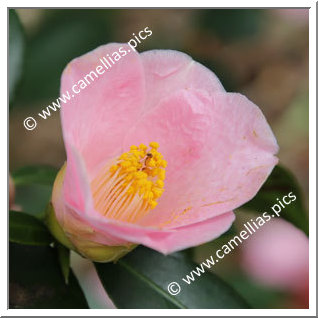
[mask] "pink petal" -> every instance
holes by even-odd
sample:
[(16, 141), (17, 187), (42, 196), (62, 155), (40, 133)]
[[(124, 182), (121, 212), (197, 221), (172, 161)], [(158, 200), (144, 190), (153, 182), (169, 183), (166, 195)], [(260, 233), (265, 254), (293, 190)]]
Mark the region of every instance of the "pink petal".
[(141, 244), (166, 254), (170, 253), (201, 244), (216, 238), (229, 229), (235, 218), (234, 212), (228, 212), (214, 218), (186, 226), (173, 229), (160, 229), (138, 226), (138, 225), (126, 223), (109, 221), (105, 218), (100, 217), (96, 215), (90, 218), (90, 222), (95, 227), (95, 231), (120, 238), (129, 242)]
[[(135, 52), (131, 52), (122, 57), (111, 67), (102, 74), (98, 74), (96, 69), (101, 63), (100, 59), (115, 52), (119, 52), (120, 47), (128, 51), (129, 46), (125, 44), (117, 44), (113, 43), (98, 48), (70, 62), (63, 73), (61, 81), (61, 95), (67, 91), (76, 96), (61, 107), (62, 126), (67, 155), (69, 155), (69, 143), (75, 147), (84, 159), (89, 176), (96, 170), (109, 158), (121, 152), (122, 140), (128, 129), (136, 120), (144, 101), (145, 91), (143, 70), (139, 55)], [(92, 71), (98, 75), (98, 79), (92, 74), (94, 81), (87, 77), (90, 84), (77, 95), (72, 92), (72, 85), (77, 84), (76, 90), (79, 90), (79, 81)]]
[(275, 155), (278, 149), (275, 138), (272, 132), (259, 108), (242, 95), (230, 93), (216, 93), (211, 97), (199, 90), (181, 90), (162, 101), (159, 105), (143, 116), (136, 126), (128, 134), (125, 141), (125, 149), (131, 144), (146, 143), (157, 141), (160, 145), (160, 151), (168, 162), (165, 192), (159, 200), (158, 206), (140, 222), (144, 225), (151, 226), (161, 225), (172, 228), (202, 221), (234, 209), (251, 199), (257, 192), (266, 179), (277, 162)]
[(147, 111), (158, 104), (161, 99), (168, 96), (178, 90), (183, 88), (186, 89), (190, 88), (193, 89), (199, 88), (206, 91), (208, 94), (212, 94), (216, 92), (224, 92), (224, 88), (215, 74), (200, 63), (196, 62), (188, 55), (184, 53), (172, 50), (152, 50), (141, 53), (141, 57), (145, 72), (147, 97), (146, 95), (145, 111)]
[(82, 213), (93, 208), (93, 200), (89, 183), (88, 176), (83, 157), (81, 157), (80, 153), (74, 148), (72, 144), (68, 144), (68, 157), (63, 187), (64, 198), (67, 205), (74, 209), (76, 209)]

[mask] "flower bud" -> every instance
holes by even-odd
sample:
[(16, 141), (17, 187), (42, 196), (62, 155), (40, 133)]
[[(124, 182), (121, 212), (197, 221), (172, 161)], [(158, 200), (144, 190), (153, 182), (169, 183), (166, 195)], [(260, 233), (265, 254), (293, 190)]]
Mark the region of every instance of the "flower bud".
[(52, 202), (48, 205), (46, 213), (46, 223), (53, 236), (62, 244), (68, 248), (75, 251), (84, 257), (96, 262), (107, 262), (116, 261), (136, 247), (136, 245), (131, 243), (127, 243), (124, 245), (116, 245), (114, 246), (102, 244), (96, 241), (97, 237), (94, 229), (82, 219), (78, 218), (72, 210), (65, 205), (63, 191), (63, 184), (66, 167), (66, 165), (64, 165), (59, 172), (54, 183), (52, 195)]

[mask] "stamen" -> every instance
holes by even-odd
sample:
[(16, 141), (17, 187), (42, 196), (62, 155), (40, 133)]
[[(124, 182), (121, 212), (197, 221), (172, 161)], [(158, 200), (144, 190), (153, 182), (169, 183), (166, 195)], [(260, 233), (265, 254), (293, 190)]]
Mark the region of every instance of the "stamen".
[(149, 144), (150, 150), (146, 145), (142, 144), (138, 146), (132, 145), (129, 151), (124, 153), (117, 158), (117, 163), (103, 168), (98, 177), (93, 180), (91, 185), (94, 201), (95, 209), (106, 217), (133, 223), (145, 216), (149, 211), (157, 206), (157, 201), (164, 192), (165, 169), (167, 166), (167, 162), (158, 150), (159, 145), (156, 141)]

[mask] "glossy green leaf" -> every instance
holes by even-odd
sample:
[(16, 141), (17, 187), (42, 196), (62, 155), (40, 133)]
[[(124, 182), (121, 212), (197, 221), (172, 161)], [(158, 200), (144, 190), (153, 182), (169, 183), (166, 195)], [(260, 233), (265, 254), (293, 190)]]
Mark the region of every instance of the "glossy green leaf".
[(282, 198), (291, 192), (296, 196), (296, 200), (285, 206), (285, 208), (281, 210), (280, 216), (290, 222), (303, 231), (308, 235), (309, 231), (308, 214), (304, 205), (301, 191), (297, 181), (291, 172), (281, 166), (276, 166), (271, 174), (265, 183), (255, 197), (241, 208), (250, 210), (261, 213), (261, 214), (266, 211), (271, 212), (271, 207), (278, 202), (277, 199), (282, 200)]
[(9, 211), (9, 236), (10, 242), (31, 245), (48, 245), (54, 241), (48, 230), (43, 223), (36, 218), (32, 216), (22, 212)]
[[(166, 256), (144, 247), (139, 247), (120, 260), (116, 264), (110, 263), (95, 263), (98, 274), (107, 292), (115, 304), (119, 308), (248, 308), (246, 302), (227, 284), (211, 272), (204, 273), (189, 285), (181, 279), (195, 269), (197, 265), (181, 254), (175, 254)], [(170, 282), (177, 282), (181, 288), (181, 292), (177, 295), (173, 296), (166, 290)]]
[(14, 182), (17, 187), (19, 185), (32, 184), (53, 185), (56, 175), (58, 171), (56, 168), (49, 166), (25, 166), (13, 172), (12, 175)]
[(68, 285), (65, 284), (63, 276), (60, 270), (56, 253), (56, 249), (46, 246), (30, 246), (11, 243), (9, 253), (9, 308), (44, 309), (83, 309), (88, 307), (85, 297), (72, 271), (70, 272)]
[(16, 191), (15, 204), (19, 206), (24, 212), (29, 214), (35, 216), (40, 219), (44, 219), (45, 215), (45, 210), (47, 206), (50, 201), (52, 192), (52, 186), (44, 185), (31, 184), (29, 185), (21, 185), (16, 187)]
[(57, 246), (58, 258), (61, 270), (64, 277), (65, 283), (68, 284), (70, 269), (70, 250), (62, 245), (62, 244), (57, 243)]
[(9, 12), (9, 92), (10, 102), (14, 95), (16, 87), (21, 77), (22, 71), (23, 60), (24, 48), (24, 36), (21, 24), (17, 15), (14, 9), (10, 9)]
[(27, 166), (19, 169), (15, 171), (13, 171), (12, 176), (16, 187), (16, 191), (15, 204), (21, 207), (23, 211), (29, 214), (42, 218), (44, 217), (46, 207), (50, 200), (52, 192), (52, 188), (58, 169), (50, 166)]

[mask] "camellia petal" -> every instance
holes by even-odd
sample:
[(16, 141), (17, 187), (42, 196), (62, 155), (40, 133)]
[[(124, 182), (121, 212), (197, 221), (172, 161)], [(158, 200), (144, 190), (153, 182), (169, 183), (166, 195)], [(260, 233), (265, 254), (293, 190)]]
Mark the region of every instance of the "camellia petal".
[(179, 89), (200, 89), (205, 90), (207, 94), (212, 94), (216, 92), (223, 92), (225, 91), (217, 76), (211, 71), (201, 64), (195, 61), (188, 55), (184, 53), (172, 50), (154, 50), (150, 51), (147, 51), (140, 54), (144, 69), (146, 81), (146, 95), (145, 110), (147, 111), (151, 108), (156, 106), (161, 99), (169, 96)]
[[(139, 55), (134, 52), (127, 53), (130, 48), (125, 44), (110, 44), (100, 47), (70, 62), (63, 73), (61, 81), (61, 96), (67, 91), (71, 92), (75, 84), (75, 90), (79, 91), (80, 87), (85, 87), (77, 95), (72, 93), (74, 97), (69, 100), (61, 109), (62, 127), (66, 150), (68, 153), (68, 145), (72, 144), (78, 151), (84, 159), (89, 176), (108, 158), (121, 152), (122, 141), (127, 132), (128, 128), (134, 124), (144, 103), (145, 93), (145, 87), (143, 69)], [(100, 59), (107, 65), (103, 59), (109, 57), (115, 52), (120, 52), (120, 48), (126, 51), (126, 55), (109, 68), (102, 74), (97, 73), (96, 68), (103, 65)]]

